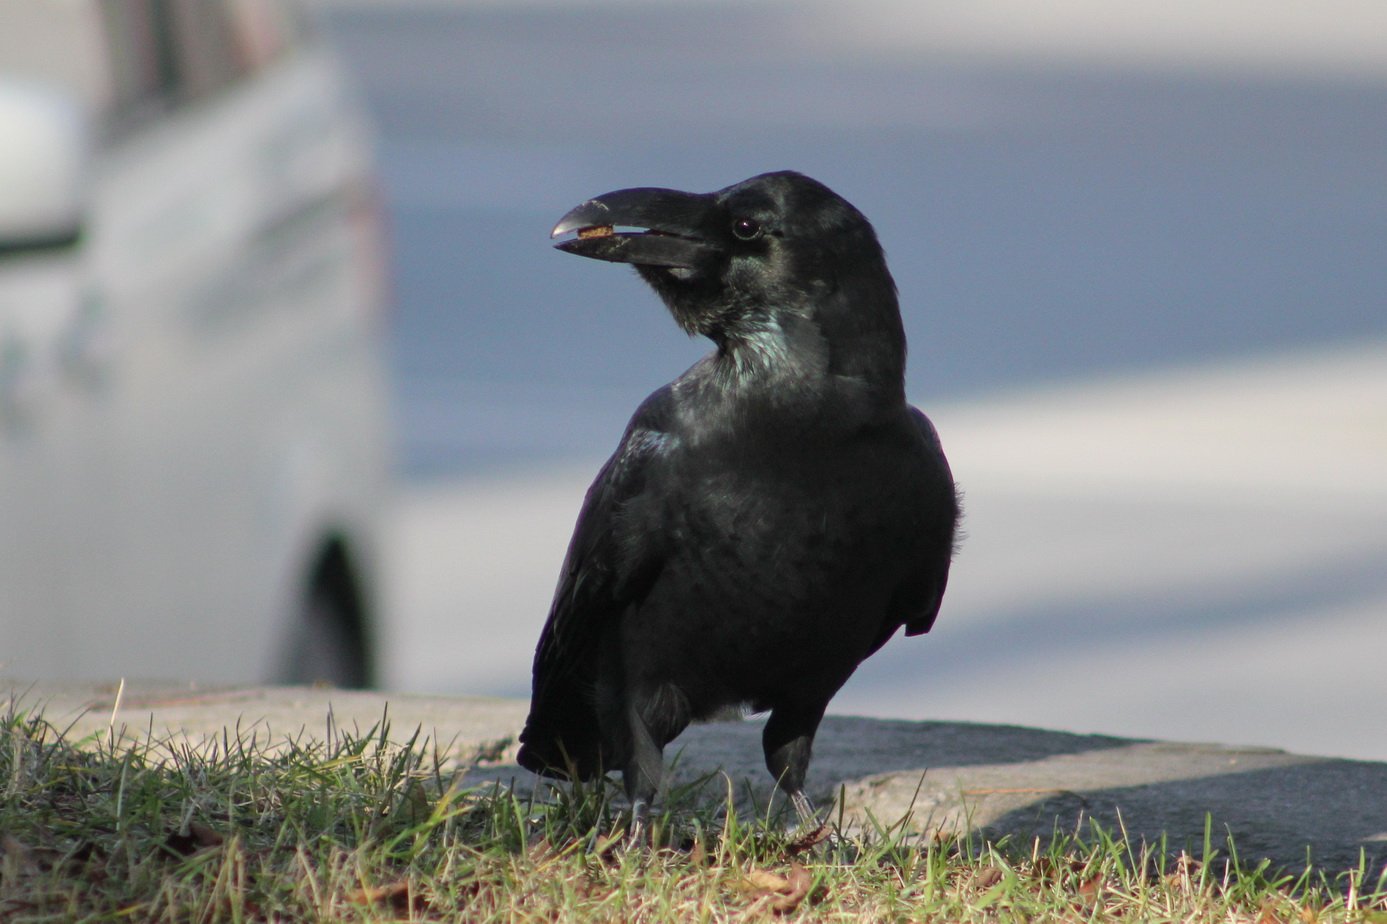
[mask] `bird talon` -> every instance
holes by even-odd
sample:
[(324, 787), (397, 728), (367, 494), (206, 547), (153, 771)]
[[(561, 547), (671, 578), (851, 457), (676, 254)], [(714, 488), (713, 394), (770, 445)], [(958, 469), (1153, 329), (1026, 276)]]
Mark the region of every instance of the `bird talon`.
[(800, 828), (796, 836), (788, 843), (786, 850), (791, 854), (798, 854), (811, 849), (826, 841), (831, 842), (835, 841), (836, 837), (829, 822), (826, 820), (811, 829)]
[(650, 846), (649, 803), (642, 800), (638, 800), (632, 804), (632, 818), (630, 827), (624, 840), (624, 845), (627, 850), (638, 850)]

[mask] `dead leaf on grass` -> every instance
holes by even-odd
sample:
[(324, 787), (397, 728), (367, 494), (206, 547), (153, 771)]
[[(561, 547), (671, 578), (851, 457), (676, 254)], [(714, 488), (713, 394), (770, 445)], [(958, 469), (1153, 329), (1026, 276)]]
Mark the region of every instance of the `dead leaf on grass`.
[(699, 866), (703, 866), (707, 864), (709, 855), (706, 846), (701, 838), (695, 839), (689, 853), (689, 860), (692, 865)]
[(406, 914), (418, 913), (428, 909), (429, 903), (425, 897), (415, 892), (409, 880), (402, 879), (380, 886), (365, 886), (346, 894), (345, 899), (348, 903), (366, 906), (387, 906), (397, 913)]
[(1080, 883), (1077, 889), (1077, 897), (1082, 905), (1089, 906), (1097, 904), (1102, 894), (1103, 880), (1102, 875), (1095, 875)]
[(592, 854), (600, 858), (605, 858), (626, 840), (626, 830), (618, 829), (600, 837), (593, 846)]
[(773, 892), (787, 891), (791, 885), (788, 878), (767, 870), (753, 869), (747, 873), (746, 878), (749, 885), (756, 889)]
[(218, 846), (224, 843), (225, 839), (223, 835), (207, 825), (193, 819), (189, 825), (189, 833), (199, 845), (205, 847)]
[(542, 866), (560, 855), (560, 851), (553, 846), (547, 837), (541, 836), (538, 840), (529, 846), (529, 860), (537, 866)]
[(990, 888), (1000, 882), (1004, 876), (1003, 871), (999, 868), (995, 866), (987, 866), (979, 870), (975, 875), (972, 883), (974, 887), (980, 890), (985, 890)]
[(38, 868), (34, 851), (25, 843), (7, 832), (0, 840), (0, 879), (16, 879), (23, 873), (30, 872)]
[(795, 910), (806, 898), (812, 885), (813, 877), (805, 867), (798, 863), (793, 863), (785, 876), (768, 870), (754, 869), (747, 873), (746, 881), (753, 890), (753, 895), (756, 901), (778, 914), (787, 914)]
[(193, 820), (189, 823), (187, 831), (175, 829), (169, 831), (164, 840), (164, 848), (176, 856), (183, 857), (189, 856), (201, 850), (222, 845), (225, 839), (220, 833), (200, 821)]
[(1182, 851), (1175, 861), (1174, 869), (1164, 877), (1166, 884), (1172, 887), (1179, 887), (1190, 884), (1200, 873), (1202, 863)]

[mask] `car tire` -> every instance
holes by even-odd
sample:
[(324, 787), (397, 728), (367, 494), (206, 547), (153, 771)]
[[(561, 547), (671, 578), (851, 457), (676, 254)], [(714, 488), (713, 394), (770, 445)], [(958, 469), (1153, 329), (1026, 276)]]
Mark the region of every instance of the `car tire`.
[(372, 665), (362, 629), (361, 608), (358, 598), (347, 582), (326, 580), (320, 575), (306, 594), (294, 621), (282, 671), (282, 682), (299, 685), (328, 685), (348, 689), (369, 687), (372, 682)]

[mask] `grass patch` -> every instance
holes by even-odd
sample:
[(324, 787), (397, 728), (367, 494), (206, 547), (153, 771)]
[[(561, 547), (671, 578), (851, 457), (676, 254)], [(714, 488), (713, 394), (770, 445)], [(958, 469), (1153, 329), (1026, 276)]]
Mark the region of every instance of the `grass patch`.
[(1210, 836), (1200, 858), (1167, 854), (1162, 845), (1139, 845), (1099, 828), (1026, 844), (972, 838), (923, 840), (907, 834), (906, 819), (802, 846), (768, 818), (739, 816), (734, 800), (716, 797), (717, 777), (671, 793), (654, 825), (653, 848), (625, 849), (624, 816), (611, 786), (555, 788), (523, 799), (501, 786), (470, 786), (465, 772), (419, 735), (392, 744), (387, 721), (361, 735), (330, 728), (326, 741), (268, 742), (235, 733), (197, 749), (151, 738), (141, 744), (117, 743), (107, 736), (72, 742), (40, 716), (13, 711), (0, 719), (0, 921), (335, 921), (530, 920), (711, 921), (746, 917), (858, 921), (1073, 921), (1078, 920), (1286, 922), (1387, 921), (1387, 884), (1359, 869), (1334, 877), (1312, 870), (1294, 876), (1242, 865), (1229, 844), (1217, 852)]

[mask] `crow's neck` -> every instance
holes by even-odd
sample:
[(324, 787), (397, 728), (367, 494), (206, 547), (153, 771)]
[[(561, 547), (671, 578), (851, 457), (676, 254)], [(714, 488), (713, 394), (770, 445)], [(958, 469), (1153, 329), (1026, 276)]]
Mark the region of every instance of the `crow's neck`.
[[(903, 359), (869, 364), (868, 374), (858, 374), (857, 365), (842, 355), (844, 346), (830, 343), (812, 322), (801, 320), (787, 322), (767, 322), (715, 341), (719, 349), (689, 371), (680, 384), (701, 397), (692, 405), (734, 430), (752, 429), (786, 433), (807, 432), (828, 437), (837, 432), (855, 430), (905, 405), (902, 378)], [(709, 433), (724, 428), (716, 425)]]
[(773, 318), (740, 324), (737, 329), (714, 336), (718, 371), (725, 387), (736, 390), (753, 389), (773, 389), (788, 386), (812, 386), (831, 376), (832, 352), (821, 331), (811, 322), (796, 320), (783, 323)]
[(772, 318), (743, 323), (715, 338), (717, 363), (727, 385), (734, 388), (820, 387), (844, 378), (885, 397), (903, 392), (905, 342), (900, 332), (865, 330), (846, 332), (841, 330), (827, 331), (813, 319), (793, 315), (783, 318)]

